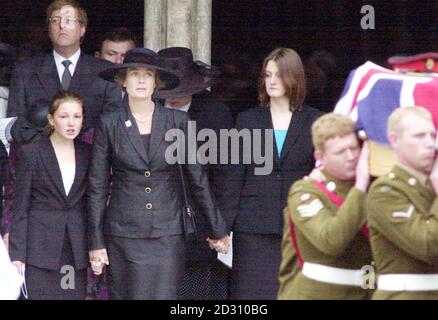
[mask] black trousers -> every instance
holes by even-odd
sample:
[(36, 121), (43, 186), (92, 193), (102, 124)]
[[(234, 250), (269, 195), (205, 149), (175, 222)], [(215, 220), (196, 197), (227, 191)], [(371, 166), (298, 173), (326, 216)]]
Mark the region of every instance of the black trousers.
[(184, 272), (185, 250), (185, 243), (183, 235), (173, 235), (158, 238), (138, 239), (106, 236), (105, 239), (109, 260), (108, 277), (109, 299), (116, 300), (158, 300), (178, 299), (178, 291)]
[(282, 238), (280, 235), (268, 234), (254, 234), (235, 232), (233, 234), (233, 264), (231, 273), (230, 294), (230, 299), (235, 300), (276, 300), (279, 287), (278, 273), (281, 261), (281, 242)]
[(80, 270), (74, 269), (74, 259), (72, 247), (67, 232), (66, 234), (63, 246), (60, 266), (58, 270), (49, 270), (30, 265), (26, 265), (25, 274), (26, 284), (28, 292), (28, 296), (29, 300), (84, 300), (86, 295), (86, 288), (87, 282), (86, 269)]

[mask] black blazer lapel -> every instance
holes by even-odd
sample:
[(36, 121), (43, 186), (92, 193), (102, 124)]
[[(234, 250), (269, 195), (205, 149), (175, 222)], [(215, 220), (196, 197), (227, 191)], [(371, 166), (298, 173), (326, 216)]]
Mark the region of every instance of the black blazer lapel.
[[(198, 121), (202, 119), (203, 117), (201, 116), (202, 108), (200, 99), (197, 99), (195, 95), (192, 98), (192, 99), (188, 113), (190, 120), (194, 121)], [(208, 106), (204, 107), (207, 108), (207, 107)]]
[[(156, 102), (154, 114), (152, 120), (151, 136), (150, 140), (149, 151), (149, 159), (152, 160), (164, 138), (166, 133), (167, 127), (167, 113), (165, 109), (160, 104)], [(172, 118), (172, 129), (174, 124)]]
[(85, 154), (85, 150), (83, 150), (83, 146), (79, 143), (78, 144), (78, 140), (75, 140), (75, 176), (73, 184), (67, 197), (69, 200), (76, 194), (78, 189), (81, 185), (81, 183), (86, 177), (87, 172), (88, 168), (88, 164), (87, 155)]
[(297, 140), (297, 139), (301, 132), (303, 125), (306, 121), (307, 115), (301, 108), (300, 110), (294, 111), (292, 117), (288, 130), (284, 144), (282, 150), (280, 159), (280, 163), (284, 160), (287, 154)]
[(149, 159), (145, 149), (143, 141), (142, 141), (140, 133), (135, 120), (132, 116), (127, 102), (127, 97), (125, 97), (124, 102), (124, 108), (125, 112), (121, 112), (119, 120), (123, 130), (127, 133), (128, 139), (136, 151), (141, 157), (145, 162), (147, 164), (149, 164)]
[[(272, 130), (273, 138), (273, 151), (274, 165), (278, 166), (280, 164), (280, 160), (277, 147), (273, 125), (272, 117), (269, 106), (261, 109), (261, 117), (260, 122), (262, 125), (262, 129), (268, 129)], [(264, 132), (262, 132), (262, 141), (266, 149), (265, 137)]]
[(44, 167), (54, 184), (56, 188), (64, 200), (67, 200), (64, 187), (61, 173), (58, 161), (56, 157), (55, 151), (51, 143), (49, 138), (47, 136), (43, 136), (40, 141), (39, 154)]
[(52, 53), (49, 53), (44, 56), (43, 61), (41, 72), (36, 71), (36, 74), (46, 93), (49, 99), (50, 99), (61, 89), (61, 85), (56, 67), (55, 61)]

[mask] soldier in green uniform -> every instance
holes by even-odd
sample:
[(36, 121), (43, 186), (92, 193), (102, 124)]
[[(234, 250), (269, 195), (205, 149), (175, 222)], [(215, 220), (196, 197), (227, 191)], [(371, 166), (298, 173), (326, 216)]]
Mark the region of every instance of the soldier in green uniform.
[[(325, 178), (325, 182), (319, 182), (313, 179), (303, 179), (294, 183), (289, 192), (287, 222), (290, 236), (287, 244), (283, 244), (283, 259), (287, 258), (291, 245), (295, 248), (289, 255), (295, 253), (300, 269), (288, 288), (284, 288), (282, 298), (294, 299), (367, 299), (370, 294), (367, 286), (373, 287), (363, 279), (363, 267), (371, 263), (371, 252), (364, 226), (366, 215), (366, 192), (369, 184), (368, 163), (369, 150), (366, 143), (361, 151), (355, 132), (355, 124), (347, 117), (331, 113), (319, 118), (312, 126), (312, 137), (315, 150), (315, 157), (323, 167), (321, 171)], [(285, 278), (281, 269), (280, 274)]]
[(370, 240), (378, 274), (377, 290), (372, 299), (438, 299), (438, 166), (435, 147), (436, 131), (431, 114), (426, 109), (419, 107), (397, 108), (388, 119), (388, 137), (397, 159), (397, 164), (392, 168), (391, 172), (374, 181), (369, 191), (368, 204), (368, 220), (370, 231)]
[(283, 230), (282, 243), (282, 258), (280, 266), (279, 277), (279, 289), (277, 297), (278, 300), (289, 300), (291, 295), (290, 291), (292, 287), (291, 284), (295, 277), (299, 271), (299, 266), (297, 262), (295, 253), (291, 239), (289, 221), (289, 211), (287, 207), (283, 211), (284, 220), (285, 222)]

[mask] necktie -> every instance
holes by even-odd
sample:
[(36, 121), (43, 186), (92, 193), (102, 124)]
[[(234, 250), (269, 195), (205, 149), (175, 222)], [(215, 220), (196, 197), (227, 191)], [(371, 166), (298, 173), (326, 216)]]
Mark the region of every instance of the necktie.
[(69, 60), (65, 60), (61, 63), (64, 65), (65, 69), (62, 76), (61, 86), (63, 90), (68, 90), (71, 80), (71, 78), (72, 76), (68, 67), (72, 62)]

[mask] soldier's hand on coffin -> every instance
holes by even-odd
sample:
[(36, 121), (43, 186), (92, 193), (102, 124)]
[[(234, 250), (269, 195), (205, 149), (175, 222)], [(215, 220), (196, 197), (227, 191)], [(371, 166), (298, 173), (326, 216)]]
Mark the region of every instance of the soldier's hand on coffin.
[(366, 192), (370, 181), (369, 170), (369, 154), (370, 154), (368, 142), (364, 141), (357, 165), (356, 170), (356, 180), (355, 187), (360, 190), (364, 192)]

